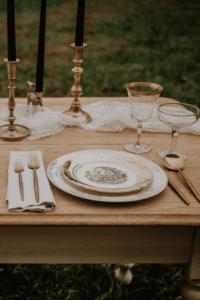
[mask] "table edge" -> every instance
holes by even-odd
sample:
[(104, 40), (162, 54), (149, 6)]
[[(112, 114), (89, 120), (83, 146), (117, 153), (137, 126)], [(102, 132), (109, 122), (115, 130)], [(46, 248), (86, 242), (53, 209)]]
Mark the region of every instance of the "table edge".
[[(130, 215), (126, 217), (126, 221), (119, 220), (120, 216), (116, 215), (115, 216), (111, 215), (104, 216), (102, 221), (102, 215), (96, 216), (94, 217), (89, 214), (68, 216), (63, 214), (59, 215), (52, 216), (51, 213), (46, 214), (44, 219), (43, 217), (43, 213), (36, 213), (22, 212), (23, 213), (10, 212), (9, 215), (0, 215), (0, 226), (38, 226), (138, 226), (136, 225), (145, 226), (160, 226), (164, 225), (175, 226), (199, 226), (199, 215), (194, 216), (182, 215), (172, 215), (174, 216), (164, 214), (160, 215), (146, 215), (147, 217), (146, 219), (144, 215)], [(40, 214), (36, 216), (35, 214)]]

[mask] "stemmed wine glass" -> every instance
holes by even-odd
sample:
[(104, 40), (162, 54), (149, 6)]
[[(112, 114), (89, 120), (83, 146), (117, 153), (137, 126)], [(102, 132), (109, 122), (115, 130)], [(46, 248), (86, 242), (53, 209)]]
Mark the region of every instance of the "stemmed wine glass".
[(199, 116), (199, 108), (193, 105), (182, 103), (169, 103), (165, 104), (162, 104), (158, 107), (157, 114), (159, 120), (163, 123), (167, 125), (172, 129), (171, 144), (171, 150), (166, 150), (158, 152), (158, 157), (162, 159), (168, 154), (176, 154), (183, 158), (185, 160), (187, 159), (187, 155), (185, 155), (185, 154), (175, 150), (176, 148), (177, 141), (178, 135), (181, 129), (189, 126), (193, 124), (198, 120)]
[(133, 82), (135, 83), (130, 83), (126, 85), (127, 90), (129, 98), (130, 109), (131, 117), (138, 121), (137, 132), (137, 141), (128, 143), (123, 148), (129, 152), (136, 153), (146, 153), (151, 151), (151, 147), (148, 145), (140, 142), (140, 137), (142, 130), (142, 122), (143, 122), (151, 118), (153, 111), (155, 107), (160, 94), (163, 89), (163, 87), (159, 85), (154, 83), (144, 82)]

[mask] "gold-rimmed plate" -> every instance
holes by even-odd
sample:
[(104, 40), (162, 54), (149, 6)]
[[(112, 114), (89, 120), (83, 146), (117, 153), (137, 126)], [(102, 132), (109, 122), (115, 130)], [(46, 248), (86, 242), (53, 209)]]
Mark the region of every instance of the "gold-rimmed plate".
[(152, 182), (154, 176), (149, 167), (136, 159), (132, 157), (127, 157), (127, 155), (122, 152), (118, 154), (114, 151), (94, 151), (96, 150), (91, 151), (87, 150), (80, 154), (65, 162), (62, 168), (61, 173), (65, 181), (75, 186), (79, 189), (86, 190), (99, 193), (108, 194), (138, 193), (144, 189), (148, 189)]
[[(130, 153), (123, 152), (119, 151), (99, 150), (99, 151), (108, 153), (113, 154), (121, 155), (122, 154), (129, 158), (133, 158), (138, 161), (148, 166), (154, 176), (152, 183), (148, 189), (144, 189), (138, 193), (129, 193), (113, 195), (114, 194), (106, 194), (93, 192), (85, 189), (82, 190), (77, 188), (77, 187), (64, 179), (61, 173), (62, 173), (64, 163), (71, 160), (78, 155), (85, 153), (87, 151), (80, 151), (67, 154), (57, 158), (51, 162), (47, 169), (47, 175), (49, 179), (58, 189), (76, 197), (94, 201), (112, 203), (120, 203), (140, 201), (146, 199), (150, 198), (162, 192), (166, 188), (168, 183), (168, 179), (166, 174), (163, 169), (153, 162), (140, 156)], [(89, 150), (92, 152), (97, 152), (97, 150)]]

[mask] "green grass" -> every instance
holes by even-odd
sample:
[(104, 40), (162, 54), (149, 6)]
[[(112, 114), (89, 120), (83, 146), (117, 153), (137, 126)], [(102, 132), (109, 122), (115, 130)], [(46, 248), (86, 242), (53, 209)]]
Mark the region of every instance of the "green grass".
[(90, 265), (86, 264), (68, 265), (24, 265), (18, 264), (16, 265), (0, 265), (0, 279), (1, 300), (13, 300), (17, 299), (24, 300), (42, 299), (49, 300), (110, 300), (174, 300), (180, 293), (180, 288), (183, 282), (183, 265), (151, 264), (144, 264), (134, 265), (131, 270), (133, 275), (133, 279), (130, 285), (123, 285), (115, 279), (115, 275), (116, 265), (109, 265), (106, 267), (103, 265)]
[[(146, 0), (142, 1), (120, 0), (95, 0), (86, 2), (85, 29), (84, 41), (88, 46), (84, 51), (82, 66), (84, 70), (80, 81), (84, 91), (83, 96), (91, 96), (111, 97), (127, 96), (125, 85), (130, 82), (137, 81), (148, 81), (160, 84), (165, 88), (160, 96), (167, 97), (200, 106), (200, 60), (199, 56), (200, 30), (199, 5), (194, 2)], [(0, 266), (0, 300), (9, 299), (49, 299), (76, 300), (80, 299), (105, 300), (113, 299), (118, 300), (168, 300), (173, 299), (180, 294), (180, 288), (183, 278), (183, 265), (150, 264), (136, 265), (132, 268), (133, 280), (131, 284), (125, 287), (115, 280), (114, 271), (118, 266), (111, 265), (106, 269), (99, 265), (14, 265), (8, 264)], [(77, 1), (47, 0), (48, 7), (47, 12), (45, 65), (44, 85), (46, 97), (70, 96), (70, 89), (73, 84), (73, 74), (71, 70), (74, 66), (72, 49), (69, 45), (75, 41), (75, 32)], [(16, 35), (17, 57), (21, 60), (17, 67), (17, 73), (15, 93), (16, 97), (25, 97), (27, 92), (27, 80), (35, 82), (39, 23), (39, 1), (15, 0), (16, 12)], [(8, 97), (8, 78), (6, 65), (3, 61), (7, 56), (6, 19), (6, 1), (0, 1), (0, 10), (0, 65), (0, 98)]]
[[(200, 36), (200, 23), (199, 12), (200, 4), (151, 0), (139, 2), (132, 0), (117, 0), (113, 6), (113, 0), (86, 1), (85, 28), (84, 41), (89, 46), (84, 50), (82, 66), (84, 70), (80, 81), (84, 91), (83, 96), (128, 96), (124, 85), (133, 81), (148, 81), (160, 84), (164, 87), (161, 96), (168, 97), (200, 106), (199, 96), (200, 92), (199, 76), (200, 68), (199, 52)], [(46, 97), (65, 96), (70, 96), (70, 89), (73, 84), (73, 74), (70, 70), (74, 67), (73, 58), (73, 51), (70, 45), (75, 41), (75, 32), (77, 1), (49, 0), (47, 12), (45, 68), (44, 85)], [(17, 66), (17, 77), (15, 82), (16, 88), (16, 97), (25, 97), (27, 92), (27, 80), (35, 81), (36, 71), (38, 35), (39, 25), (39, 12), (38, 1), (25, 1), (17, 0), (16, 5), (16, 20), (17, 56), (21, 61)], [(0, 25), (2, 33), (0, 37), (0, 59), (7, 57), (6, 20), (5, 4), (1, 3), (2, 8)], [(8, 83), (6, 67), (4, 61), (0, 66), (0, 97), (8, 97)]]

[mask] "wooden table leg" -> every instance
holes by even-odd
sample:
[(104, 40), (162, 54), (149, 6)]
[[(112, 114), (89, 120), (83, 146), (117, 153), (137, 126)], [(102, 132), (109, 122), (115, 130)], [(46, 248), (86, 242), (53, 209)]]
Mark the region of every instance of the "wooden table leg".
[(182, 296), (177, 297), (176, 300), (200, 300), (200, 227), (194, 227), (192, 243), (191, 251), (190, 256), (189, 263), (186, 269), (185, 278), (186, 281), (182, 288), (181, 292)]

